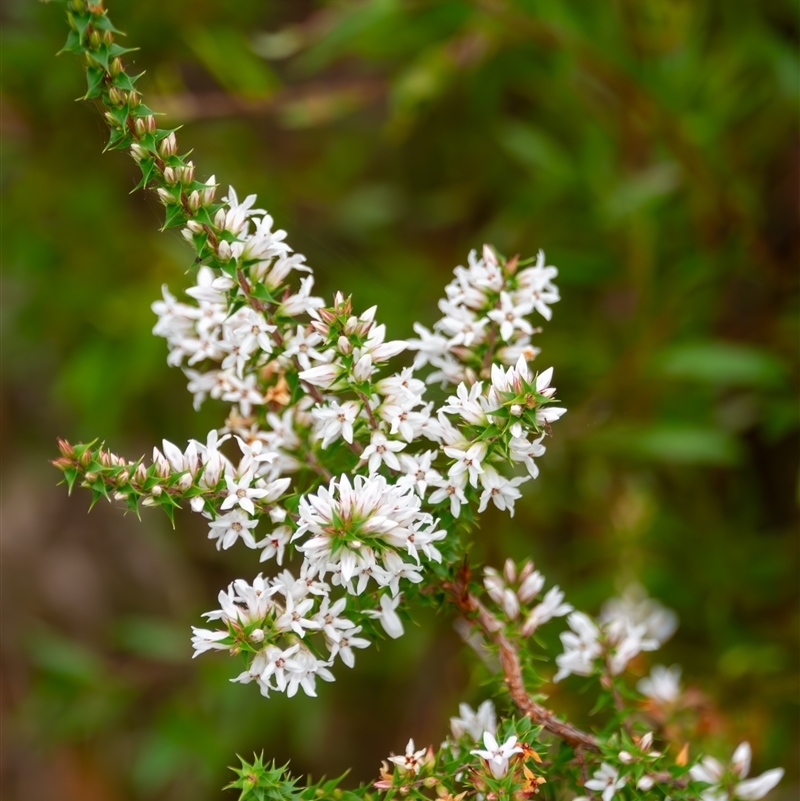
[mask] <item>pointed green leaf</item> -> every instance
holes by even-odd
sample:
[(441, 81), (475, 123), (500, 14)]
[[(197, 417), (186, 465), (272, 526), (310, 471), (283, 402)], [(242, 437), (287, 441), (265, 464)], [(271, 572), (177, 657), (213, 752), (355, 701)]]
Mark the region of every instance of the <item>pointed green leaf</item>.
[(95, 67), (88, 67), (86, 71), (87, 85), (87, 93), (80, 99), (84, 100), (99, 96), (101, 95), (101, 91), (104, 75), (103, 70)]

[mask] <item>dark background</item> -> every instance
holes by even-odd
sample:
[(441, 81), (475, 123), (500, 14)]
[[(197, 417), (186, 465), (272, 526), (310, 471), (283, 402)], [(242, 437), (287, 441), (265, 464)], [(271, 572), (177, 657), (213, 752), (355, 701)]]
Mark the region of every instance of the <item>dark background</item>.
[[(415, 318), (430, 326), (445, 282), (470, 249), (489, 241), (508, 255), (545, 249), (564, 297), (537, 343), (568, 410), (514, 519), (486, 512), (475, 558), (530, 557), (576, 606), (595, 613), (603, 600), (636, 579), (681, 616), (680, 632), (651, 661), (683, 664), (685, 680), (716, 702), (702, 746), (725, 759), (740, 738), (753, 742), (756, 771), (783, 764), (789, 774), (773, 798), (797, 798), (798, 691), (797, 380), (798, 21), (795, 4), (625, 0), (612, 3), (376, 0), (336, 3), (185, 0), (114, 0), (110, 18), (127, 33), (148, 105), (165, 112), (202, 175), (257, 195), (316, 270), (319, 293), (352, 292), (358, 309), (375, 303), (392, 336), (409, 336)], [(137, 181), (135, 164), (124, 153), (101, 154), (107, 132), (93, 104), (72, 102), (84, 92), (79, 60), (55, 54), (67, 34), (63, 5), (7, 0), (2, 16), (3, 366), (2, 390), (3, 798), (32, 800), (216, 799), (237, 753), (266, 752), (304, 772), (374, 777), (380, 759), (412, 737), (419, 743), (440, 742), (459, 700), (480, 701), (486, 693), (447, 616), (421, 616), (405, 637), (359, 653), (356, 668), (311, 699), (261, 699), (254, 689), (227, 683), (237, 668), (219, 655), (190, 660), (189, 632), (229, 580), (257, 572), (251, 551), (215, 552), (201, 522), (184, 513), (173, 532), (161, 515), (145, 509), (142, 524), (104, 505), (87, 517), (88, 495), (57, 487), (55, 436), (105, 439), (113, 449), (135, 458), (165, 437), (180, 444), (220, 423), (221, 406), (193, 412), (182, 374), (165, 366), (166, 344), (152, 337), (150, 304), (165, 281), (178, 293), (192, 256), (177, 232), (158, 234), (162, 212), (153, 196), (128, 193)], [(583, 699), (568, 681), (552, 702), (586, 722)]]

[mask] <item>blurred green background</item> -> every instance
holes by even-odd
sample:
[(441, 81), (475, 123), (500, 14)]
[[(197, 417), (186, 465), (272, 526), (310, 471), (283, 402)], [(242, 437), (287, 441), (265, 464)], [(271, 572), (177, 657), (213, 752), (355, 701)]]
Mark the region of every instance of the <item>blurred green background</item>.
[[(445, 282), (470, 249), (489, 241), (509, 255), (545, 249), (564, 297), (537, 343), (570, 413), (558, 424), (537, 480), (513, 519), (486, 512), (477, 553), (497, 566), (506, 555), (531, 558), (577, 607), (596, 612), (603, 600), (636, 579), (680, 615), (681, 629), (652, 661), (683, 664), (685, 680), (716, 701), (704, 745), (722, 757), (744, 736), (754, 744), (756, 770), (783, 764), (789, 773), (775, 799), (798, 795), (798, 308), (798, 21), (796, 4), (673, 0), (620, 0), (616, 3), (436, 0), (295, 1), (113, 0), (110, 18), (127, 33), (148, 105), (166, 113), (203, 175), (254, 193), (314, 266), (321, 295), (344, 289), (362, 309), (374, 303), (393, 336), (408, 336), (415, 318), (430, 326)], [(105, 438), (114, 450), (135, 458), (164, 437), (179, 443), (220, 423), (220, 406), (193, 413), (183, 376), (165, 366), (166, 346), (151, 336), (151, 304), (165, 281), (176, 292), (186, 283), (192, 255), (176, 232), (158, 234), (162, 211), (152, 196), (127, 193), (137, 181), (135, 164), (122, 153), (103, 154), (105, 125), (93, 104), (72, 102), (84, 92), (81, 65), (70, 55), (54, 58), (67, 33), (62, 5), (7, 0), (2, 11), (3, 485), (2, 797), (32, 800), (218, 799), (235, 754), (263, 750), (305, 772), (374, 777), (380, 759), (413, 738), (438, 743), (459, 700), (481, 700), (485, 691), (447, 616), (422, 616), (405, 638), (360, 652), (356, 668), (312, 700), (261, 699), (253, 689), (227, 683), (236, 667), (219, 656), (190, 661), (189, 629), (230, 579), (259, 570), (244, 548), (218, 554), (206, 540), (203, 523), (184, 513), (173, 532), (160, 514), (145, 512), (143, 524), (100, 506), (87, 518), (88, 496), (68, 498), (48, 460), (56, 455), (55, 437)], [(552, 704), (569, 709), (563, 688)]]

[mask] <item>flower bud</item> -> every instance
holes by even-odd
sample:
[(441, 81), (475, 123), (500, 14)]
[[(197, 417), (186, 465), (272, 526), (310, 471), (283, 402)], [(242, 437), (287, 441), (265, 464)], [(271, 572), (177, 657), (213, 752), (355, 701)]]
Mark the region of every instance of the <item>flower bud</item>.
[(147, 473), (146, 469), (141, 462), (136, 468), (134, 475), (134, 481), (138, 484), (143, 484), (147, 479)]
[(507, 558), (504, 564), (504, 575), (505, 579), (508, 583), (512, 584), (516, 582), (517, 576), (516, 566), (514, 562), (511, 558)]
[(343, 335), (338, 338), (337, 347), (340, 352), (345, 355), (349, 355), (353, 351), (353, 346), (349, 339)]
[(121, 91), (116, 87), (112, 86), (109, 91), (109, 101), (112, 105), (117, 106), (121, 106), (125, 104), (125, 99)]
[(518, 417), (522, 415), (523, 410), (521, 404), (512, 404), (509, 409), (511, 415)]
[(162, 158), (167, 158), (176, 154), (177, 150), (177, 141), (175, 133), (171, 132), (159, 142), (158, 149)]
[(655, 783), (654, 779), (649, 776), (645, 775), (638, 780), (637, 786), (638, 790), (647, 791), (653, 787)]
[(156, 484), (151, 489), (151, 495), (155, 498), (159, 497), (162, 493), (163, 489), (160, 485)]
[(197, 190), (193, 190), (190, 194), (188, 199), (188, 203), (189, 207), (192, 211), (196, 211), (200, 208), (201, 204), (201, 198), (200, 194)]
[(631, 764), (634, 760), (634, 756), (629, 752), (624, 750), (619, 752), (618, 757), (623, 764)]
[(264, 640), (264, 631), (259, 628), (255, 628), (250, 634), (250, 639), (252, 642), (259, 643)]
[(81, 466), (85, 468), (91, 463), (92, 459), (92, 455), (91, 451), (87, 448), (81, 455), (80, 460)]
[(85, 10), (85, 4), (84, 0), (72, 0), (72, 7), (76, 12), (81, 12)]
[(157, 188), (157, 192), (165, 206), (174, 203), (175, 199), (171, 192), (161, 187)]
[(194, 163), (190, 161), (185, 165), (179, 167), (177, 171), (178, 177), (181, 182), (186, 184), (190, 184), (194, 181), (195, 168)]
[(191, 487), (193, 482), (192, 474), (188, 473), (183, 474), (178, 481), (178, 487), (183, 491), (185, 491)]
[(163, 171), (163, 177), (166, 183), (170, 185), (174, 185), (177, 181), (177, 177), (175, 171), (172, 167), (166, 166)]
[(144, 117), (146, 130), (150, 133), (155, 133), (157, 129), (156, 121), (154, 115), (149, 115)]
[(139, 163), (143, 159), (149, 156), (149, 152), (142, 147), (142, 146), (137, 143), (133, 143), (131, 146), (131, 155), (136, 162)]
[(111, 45), (113, 42), (113, 34), (110, 30), (106, 30), (103, 34), (103, 42), (107, 45)]
[(369, 354), (364, 354), (353, 367), (353, 375), (357, 381), (362, 382), (367, 381), (371, 376), (373, 371), (372, 358)]
[(213, 174), (206, 182), (206, 187), (201, 192), (201, 201), (203, 206), (207, 206), (212, 204), (214, 200), (216, 189), (216, 184), (215, 177)]
[(74, 449), (68, 441), (58, 438), (58, 445), (60, 453), (65, 457), (70, 457), (74, 456)]
[(140, 138), (144, 136), (146, 132), (146, 125), (143, 117), (137, 117), (134, 123), (134, 127), (136, 135)]
[(120, 57), (115, 57), (111, 62), (109, 66), (109, 71), (113, 77), (115, 77), (122, 73), (123, 69), (122, 63)]
[(89, 39), (90, 47), (94, 50), (98, 49), (101, 45), (102, 41), (99, 30), (93, 30), (90, 35)]
[(190, 500), (190, 506), (192, 510), (196, 513), (201, 513), (205, 507), (205, 503), (203, 497), (198, 495), (194, 497)]

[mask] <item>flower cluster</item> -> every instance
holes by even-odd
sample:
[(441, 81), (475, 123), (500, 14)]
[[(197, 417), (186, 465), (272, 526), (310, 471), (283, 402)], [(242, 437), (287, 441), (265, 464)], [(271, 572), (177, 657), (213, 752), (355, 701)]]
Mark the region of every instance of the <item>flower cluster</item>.
[(453, 384), (463, 382), (472, 383), (479, 377), (487, 377), (495, 356), (502, 364), (512, 365), (522, 356), (528, 362), (540, 352), (531, 343), (531, 336), (538, 331), (528, 319), (535, 313), (549, 321), (552, 315), (551, 305), (560, 299), (558, 290), (552, 282), (557, 275), (557, 268), (545, 265), (544, 253), (540, 251), (535, 262), (521, 262), (515, 258), (503, 264), (491, 248), (484, 246), (481, 257), (473, 249), (468, 256), (468, 267), (459, 266), (455, 271), (455, 278), (446, 288), (446, 298), (440, 301), (439, 307), (444, 316), (434, 324), (433, 331), (419, 324), (414, 326), (419, 338), (410, 341), (409, 346), (416, 351), (415, 369), (430, 363), (435, 369), (427, 380)]
[[(550, 318), (559, 293), (541, 250), (535, 259), (504, 258), (487, 244), (456, 269), (439, 307), (443, 316), (429, 328), (416, 323), (412, 340), (390, 340), (375, 307), (356, 313), (351, 299), (338, 292), (329, 306), (313, 294), (314, 274), (252, 194), (241, 200), (233, 187), (218, 201), (215, 176), (199, 181), (193, 163), (179, 153), (176, 133), (159, 128), (126, 72), (103, 5), (68, 0), (70, 34), (65, 49), (84, 57), (89, 97), (101, 99), (111, 131), (110, 148), (127, 148), (165, 208), (165, 227), (177, 227), (196, 250), (198, 269), (184, 302), (164, 287), (153, 332), (167, 341), (169, 364), (184, 371), (196, 408), (208, 400), (225, 408), (223, 424), (182, 448), (165, 439), (148, 460), (129, 461), (98, 445), (60, 443), (59, 467), (70, 489), (77, 483), (128, 509), (159, 506), (170, 515), (183, 503), (207, 521), (209, 538), (221, 550), (240, 543), (283, 570), (234, 581), (218, 595), (219, 609), (204, 614), (209, 626), (193, 628), (194, 656), (217, 650), (241, 657), (244, 667), (232, 681), (255, 684), (262, 693), (317, 694), (317, 680), (331, 682), (338, 660), (353, 668), (356, 652), (383, 634), (401, 637), (409, 602), (450, 603), (462, 614), (466, 638), (498, 673), (521, 717), (505, 712), (499, 719), (492, 701), (461, 706), (442, 747), (417, 749), (414, 740), (384, 763), (378, 781), (351, 794), (360, 799), (375, 790), (414, 799), (531, 798), (547, 782), (554, 798), (574, 798), (583, 788), (609, 801), (616, 796), (640, 798), (653, 789), (676, 800), (760, 799), (781, 780), (781, 768), (749, 780), (750, 747), (743, 742), (727, 767), (708, 755), (690, 764), (687, 744), (668, 762), (673, 713), (685, 706), (679, 667), (657, 666), (633, 688), (626, 685), (625, 671), (641, 653), (655, 650), (674, 633), (678, 618), (635, 587), (605, 605), (596, 621), (573, 607), (557, 585), (544, 592), (545, 579), (531, 562), (485, 570), (482, 587), (471, 579), (466, 532), (489, 504), (513, 516), (523, 483), (535, 479), (551, 427), (566, 411), (556, 404), (552, 368), (533, 370), (535, 321)], [(542, 706), (549, 681), (532, 668), (535, 635), (543, 624), (567, 615), (554, 683), (570, 675), (600, 676), (598, 710), (613, 706), (616, 711), (594, 733), (582, 732)], [(293, 780), (259, 759), (236, 770), (241, 797), (297, 798)], [(308, 787), (302, 797), (332, 797), (336, 781)], [(427, 394), (438, 383), (447, 398)]]

